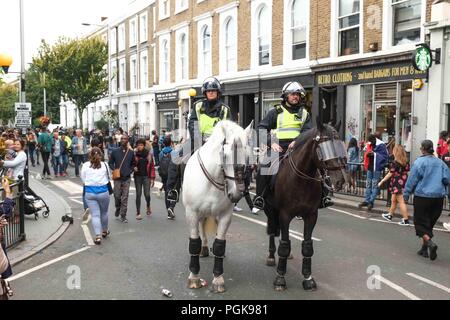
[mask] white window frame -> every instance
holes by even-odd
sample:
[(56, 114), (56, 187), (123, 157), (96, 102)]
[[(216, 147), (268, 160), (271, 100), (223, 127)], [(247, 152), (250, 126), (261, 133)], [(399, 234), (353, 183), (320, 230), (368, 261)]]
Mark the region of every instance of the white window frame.
[(142, 43), (148, 41), (148, 15), (147, 13), (148, 12), (144, 13), (139, 16), (139, 27), (140, 31), (139, 34), (139, 39), (140, 43)]
[(123, 22), (118, 28), (118, 51), (121, 52), (125, 50), (126, 36), (126, 32), (125, 25)]
[(299, 65), (308, 64), (309, 60), (309, 54), (310, 18), (310, 0), (304, 0), (307, 4), (305, 10), (307, 10), (306, 17), (307, 15), (306, 26), (306, 53), (305, 58), (293, 60), (292, 49), (293, 44), (292, 37), (291, 14), (291, 10), (294, 0), (284, 0), (284, 30), (283, 34), (284, 38), (283, 44), (284, 42), (283, 58), (284, 64), (290, 66), (295, 65)]
[(181, 2), (182, 0), (175, 0), (175, 11), (174, 13), (175, 15), (185, 11), (189, 8), (189, 0), (183, 0), (184, 2), (185, 3), (183, 7), (181, 4)]
[(238, 43), (238, 39), (236, 39), (235, 53), (236, 59), (235, 67), (231, 70), (227, 70), (227, 57), (225, 53), (226, 51), (226, 25), (229, 19), (233, 19), (233, 23), (235, 24), (236, 34), (237, 36), (239, 31), (238, 28), (238, 10), (237, 5), (233, 7), (220, 13), (219, 26), (220, 24), (219, 41), (219, 68), (220, 74), (234, 73), (238, 71), (238, 49), (237, 51)]
[[(198, 54), (197, 60), (198, 62), (198, 78), (205, 78), (212, 75), (212, 18), (210, 17), (200, 21), (199, 20), (197, 24)], [(210, 50), (207, 59), (204, 58), (203, 35), (204, 31), (207, 27), (211, 33)], [(210, 70), (205, 70), (205, 65), (208, 65)]]
[(114, 26), (111, 30), (110, 28), (110, 51), (111, 55), (116, 54), (117, 52), (117, 30)]
[[(346, 16), (340, 17), (339, 14), (339, 0), (335, 0), (335, 7), (336, 5), (335, 15), (333, 20), (335, 24), (336, 32), (335, 34), (336, 40), (335, 56), (352, 56), (364, 53), (364, 40), (363, 35), (364, 23), (360, 23), (364, 20), (364, 0), (360, 0), (360, 13), (359, 11), (360, 20), (358, 25), (346, 28), (340, 29), (339, 23), (339, 19)], [(346, 55), (340, 54), (340, 32), (353, 29), (357, 29), (355, 28), (359, 28), (359, 45), (358, 52), (353, 54)]]
[[(170, 17), (170, 0), (159, 0), (158, 6), (159, 8), (159, 13), (158, 17), (160, 21), (162, 20)], [(163, 10), (163, 6), (166, 1), (167, 3), (167, 12), (164, 12)]]
[[(185, 26), (175, 31), (176, 41), (176, 46), (175, 51), (176, 62), (175, 66), (176, 70), (176, 82), (183, 81), (187, 81), (189, 78), (189, 26)], [(183, 76), (183, 69), (181, 59), (182, 52), (181, 51), (181, 37), (184, 33), (185, 37), (185, 48), (184, 57), (186, 65), (185, 73)]]
[(130, 91), (136, 91), (138, 88), (138, 66), (137, 55), (135, 54), (130, 56)]
[(268, 16), (271, 18), (267, 22), (267, 30), (271, 30), (272, 30), (272, 0), (253, 0), (251, 4), (251, 65), (253, 69), (266, 69), (271, 67), (273, 58), (272, 53), (272, 32), (270, 31), (269, 40), (269, 63), (265, 65), (259, 65), (259, 55), (258, 32), (258, 17), (261, 9), (264, 5), (268, 11)]
[[(159, 84), (165, 84), (170, 83), (170, 52), (171, 48), (170, 47), (170, 33), (166, 33), (168, 34), (162, 35), (159, 38)], [(167, 42), (167, 69), (164, 68), (164, 64), (165, 62), (163, 58), (163, 44), (166, 40)], [(163, 76), (163, 71), (165, 75), (167, 72), (167, 78)]]
[[(119, 61), (119, 93), (123, 93), (127, 91), (126, 88), (126, 75), (127, 71), (126, 60), (125, 58), (121, 58)], [(123, 64), (123, 69), (122, 67)]]
[(129, 20), (129, 46), (130, 48), (136, 46), (137, 44), (137, 40), (138, 36), (137, 31), (138, 30), (137, 19), (135, 18), (133, 18)]
[(391, 0), (384, 0), (383, 15), (383, 50), (394, 49), (394, 48), (399, 51), (406, 50), (415, 49), (415, 45), (418, 43), (421, 43), (425, 41), (425, 29), (424, 25), (426, 22), (426, 0), (421, 1), (421, 28), (420, 40), (416, 43), (406, 44), (393, 46), (393, 6)]
[[(145, 50), (140, 53), (140, 69), (141, 69), (139, 73), (140, 79), (139, 83), (140, 85), (140, 89), (147, 89), (148, 87), (148, 78), (149, 80), (148, 70), (149, 66), (148, 61), (148, 52), (149, 51)], [(145, 59), (146, 63), (143, 63)]]
[(117, 64), (117, 60), (115, 59), (113, 60), (111, 60), (111, 71), (110, 75), (111, 79), (111, 92), (112, 94), (116, 94), (118, 91), (118, 86), (117, 88), (118, 81)]

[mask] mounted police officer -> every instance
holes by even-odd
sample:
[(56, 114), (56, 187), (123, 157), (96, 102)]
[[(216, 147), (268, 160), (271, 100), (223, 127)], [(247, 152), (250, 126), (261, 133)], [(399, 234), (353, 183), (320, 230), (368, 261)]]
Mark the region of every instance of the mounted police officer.
[[(222, 87), (220, 82), (215, 77), (210, 77), (204, 80), (201, 91), (205, 98), (195, 103), (190, 113), (188, 127), (191, 140), (191, 154), (195, 151), (196, 147), (200, 144), (195, 142), (201, 141), (201, 145), (203, 145), (211, 135), (216, 124), (222, 120), (231, 120), (231, 115), (230, 108), (221, 101)], [(167, 183), (169, 189), (168, 200), (173, 201), (178, 201), (178, 190), (181, 185), (180, 181), (182, 176), (182, 170), (174, 164), (169, 168), (169, 178)]]
[[(272, 150), (279, 153), (280, 159), (287, 151), (295, 146), (295, 139), (300, 136), (303, 132), (313, 128), (312, 119), (305, 106), (306, 91), (300, 83), (296, 82), (288, 82), (283, 87), (281, 96), (282, 100), (281, 104), (277, 105), (267, 113), (266, 117), (259, 123), (258, 128), (259, 130), (263, 129), (267, 130), (267, 141)], [(270, 189), (271, 180), (273, 176), (269, 175), (264, 175), (258, 174), (256, 195), (254, 202), (255, 209), (264, 209), (264, 200), (265, 196)], [(324, 207), (332, 205), (331, 201), (328, 197), (324, 197), (321, 205)]]

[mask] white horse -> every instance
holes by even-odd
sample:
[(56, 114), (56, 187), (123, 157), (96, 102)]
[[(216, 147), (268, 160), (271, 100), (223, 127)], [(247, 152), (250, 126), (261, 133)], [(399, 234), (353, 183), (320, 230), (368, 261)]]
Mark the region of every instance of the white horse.
[(217, 123), (211, 136), (205, 144), (194, 153), (187, 163), (183, 181), (183, 201), (186, 211), (187, 222), (190, 229), (189, 252), (191, 256), (189, 269), (188, 288), (197, 289), (202, 287), (199, 276), (200, 266), (199, 259), (201, 252), (204, 256), (208, 256), (207, 236), (209, 223), (212, 219), (216, 236), (213, 246), (213, 252), (215, 259), (213, 274), (214, 278), (212, 282), (214, 292), (221, 293), (225, 291), (223, 272), (223, 259), (225, 255), (226, 234), (231, 222), (234, 204), (242, 198), (244, 189), (244, 175), (245, 165), (249, 150), (248, 143), (251, 136), (253, 123), (245, 130), (233, 122), (225, 120)]

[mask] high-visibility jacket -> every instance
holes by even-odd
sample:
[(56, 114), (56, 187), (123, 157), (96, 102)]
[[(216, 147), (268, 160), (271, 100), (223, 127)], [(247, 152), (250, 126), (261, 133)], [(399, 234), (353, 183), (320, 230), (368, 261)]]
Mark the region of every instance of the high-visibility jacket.
[(291, 113), (282, 105), (276, 106), (278, 112), (277, 121), (276, 136), (278, 140), (293, 140), (299, 136), (301, 132), (301, 128), (307, 119), (308, 113), (305, 108), (301, 108), (298, 113)]
[(221, 106), (221, 112), (219, 116), (217, 117), (211, 117), (206, 114), (203, 108), (203, 102), (200, 102), (195, 105), (197, 117), (199, 122), (199, 129), (202, 135), (210, 136), (212, 133), (215, 125), (220, 121), (224, 119), (227, 119), (228, 115), (228, 108), (224, 105)]

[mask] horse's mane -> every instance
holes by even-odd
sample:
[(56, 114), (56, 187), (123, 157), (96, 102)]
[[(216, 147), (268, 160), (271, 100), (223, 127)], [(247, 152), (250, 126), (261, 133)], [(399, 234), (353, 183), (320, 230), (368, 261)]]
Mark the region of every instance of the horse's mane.
[(243, 132), (243, 129), (237, 124), (236, 123), (229, 120), (223, 120), (219, 122), (218, 122), (216, 126), (214, 128), (213, 132), (211, 136), (208, 140), (208, 142), (215, 142), (219, 141), (221, 142), (225, 139), (227, 139), (232, 136), (234, 136)]
[(315, 127), (303, 133), (298, 137), (295, 140), (295, 145), (293, 151), (295, 151), (302, 148), (307, 142), (312, 140), (318, 133), (319, 132), (317, 128)]

